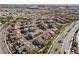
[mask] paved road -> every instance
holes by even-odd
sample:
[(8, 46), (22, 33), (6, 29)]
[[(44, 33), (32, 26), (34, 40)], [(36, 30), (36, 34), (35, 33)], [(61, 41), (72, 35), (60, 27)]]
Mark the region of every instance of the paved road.
[(76, 39), (78, 43), (78, 49), (79, 47), (79, 30), (76, 37)]
[[(5, 36), (5, 30), (7, 26), (8, 25), (3, 25), (1, 26), (0, 27), (0, 54), (6, 53), (3, 48), (5, 47), (6, 48), (4, 42), (3, 42), (5, 38), (4, 34)], [(8, 49), (4, 49), (6, 50)]]
[(1, 25), (0, 28), (0, 54), (4, 53), (3, 52), (2, 45), (1, 46), (2, 40), (1, 41), (2, 37), (1, 37), (3, 34), (3, 30), (2, 32), (3, 25)]
[[(72, 41), (71, 40), (73, 40), (73, 36), (79, 26), (79, 21), (72, 23), (71, 25), (66, 27), (65, 30), (56, 38), (56, 41), (54, 43), (53, 47), (52, 47), (52, 49), (50, 50), (50, 54), (58, 54), (59, 53), (62, 54), (66, 52), (66, 53), (69, 53), (70, 52), (70, 47), (71, 47)], [(62, 43), (58, 43), (58, 41), (60, 41), (61, 39)], [(65, 52), (64, 51), (65, 51)]]
[(70, 53), (70, 49), (72, 44), (73, 37), (76, 31), (79, 27), (79, 21), (78, 23), (76, 22), (75, 26), (71, 29), (67, 35), (64, 40), (63, 45), (61, 49), (61, 53), (67, 52), (65, 53), (69, 54)]

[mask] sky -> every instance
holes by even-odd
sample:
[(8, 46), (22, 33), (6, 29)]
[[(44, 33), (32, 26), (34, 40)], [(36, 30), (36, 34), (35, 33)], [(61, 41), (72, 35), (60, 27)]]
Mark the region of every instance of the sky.
[(79, 0), (0, 0), (0, 4), (79, 4)]

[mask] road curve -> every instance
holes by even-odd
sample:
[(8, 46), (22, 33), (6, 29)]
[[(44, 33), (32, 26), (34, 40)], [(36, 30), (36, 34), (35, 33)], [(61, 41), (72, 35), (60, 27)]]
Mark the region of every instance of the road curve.
[[(79, 27), (79, 21), (75, 21), (77, 22), (74, 22), (70, 25), (66, 27), (64, 31), (60, 34), (59, 34), (54, 43), (52, 46), (52, 48), (51, 48), (49, 53), (52, 54), (61, 54), (68, 53), (66, 54), (70, 53), (70, 48), (72, 43), (71, 39), (72, 41), (73, 39), (74, 34)], [(61, 39), (62, 43), (58, 43), (58, 41), (60, 41)]]
[[(7, 51), (4, 41), (5, 37), (5, 33), (6, 31), (5, 30), (7, 26), (5, 23), (4, 25), (0, 26), (0, 54), (2, 54), (7, 53), (6, 49)], [(4, 50), (4, 48), (5, 48), (5, 49)]]

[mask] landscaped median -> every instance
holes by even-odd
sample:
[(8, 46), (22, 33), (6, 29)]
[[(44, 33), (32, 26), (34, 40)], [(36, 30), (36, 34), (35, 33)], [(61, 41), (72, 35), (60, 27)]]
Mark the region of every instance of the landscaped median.
[(51, 44), (47, 52), (48, 53), (50, 53), (50, 51), (55, 43), (55, 41), (58, 35), (64, 31), (65, 27), (66, 26), (63, 26), (59, 27), (60, 28), (56, 31), (55, 36), (54, 34), (51, 38)]

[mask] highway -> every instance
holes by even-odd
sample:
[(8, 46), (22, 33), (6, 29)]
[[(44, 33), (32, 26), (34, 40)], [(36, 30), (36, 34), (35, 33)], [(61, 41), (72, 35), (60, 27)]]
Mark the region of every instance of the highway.
[(76, 22), (75, 26), (71, 29), (65, 38), (63, 43), (63, 47), (61, 49), (61, 53), (67, 52), (65, 53), (69, 54), (70, 53), (70, 49), (72, 44), (73, 37), (76, 31), (79, 27), (79, 21), (78, 23)]
[[(52, 48), (50, 50), (50, 54), (69, 54), (70, 53), (70, 49), (72, 44), (73, 37), (76, 31), (79, 27), (79, 21), (75, 21), (77, 22), (74, 22), (70, 25), (66, 27), (64, 31), (60, 34), (59, 34), (54, 43), (52, 46)], [(57, 42), (59, 41), (63, 41), (61, 43)]]

